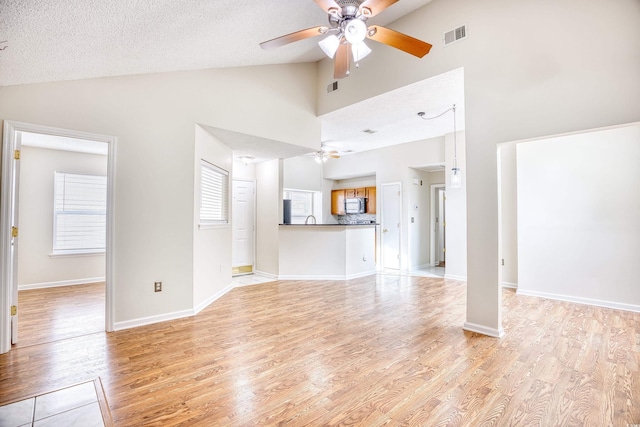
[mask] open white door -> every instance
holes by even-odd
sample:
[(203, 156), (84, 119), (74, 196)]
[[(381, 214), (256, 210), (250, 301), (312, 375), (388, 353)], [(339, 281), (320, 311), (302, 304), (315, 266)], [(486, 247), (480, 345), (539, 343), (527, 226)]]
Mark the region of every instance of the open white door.
[(381, 223), (382, 227), (381, 246), (382, 244), (382, 264), (384, 269), (400, 269), (400, 248), (401, 204), (401, 188), (400, 183), (391, 183), (389, 184), (382, 184), (382, 199), (381, 203), (382, 209), (382, 219)]
[(17, 314), (18, 306), (17, 255), (19, 230), (18, 225), (18, 208), (20, 151), (21, 147), (20, 138), (20, 133), (15, 131), (9, 124), (5, 123), (2, 167), (3, 171), (2, 178), (2, 197), (0, 202), (2, 206), (2, 229), (0, 234), (2, 241), (2, 249), (0, 259), (5, 267), (2, 273), (2, 306), (0, 310), (2, 317), (0, 336), (2, 337), (0, 344), (0, 354), (9, 351), (10, 347), (18, 341), (18, 318)]
[(233, 180), (232, 185), (232, 198), (233, 202), (232, 209), (232, 274), (235, 275), (253, 273), (254, 253), (255, 193), (255, 183), (251, 181)]
[(18, 341), (18, 284), (17, 275), (18, 241), (19, 231), (18, 227), (19, 187), (20, 168), (19, 154), (21, 147), (22, 132), (44, 134), (54, 136), (108, 143), (107, 204), (106, 227), (106, 269), (105, 273), (106, 285), (105, 330), (110, 331), (114, 330), (113, 273), (114, 269), (112, 252), (114, 239), (114, 199), (116, 137), (87, 133), (12, 121), (5, 121), (3, 125), (2, 172), (0, 204), (0, 262), (2, 266), (0, 281), (0, 353), (7, 353), (11, 348), (11, 344)]

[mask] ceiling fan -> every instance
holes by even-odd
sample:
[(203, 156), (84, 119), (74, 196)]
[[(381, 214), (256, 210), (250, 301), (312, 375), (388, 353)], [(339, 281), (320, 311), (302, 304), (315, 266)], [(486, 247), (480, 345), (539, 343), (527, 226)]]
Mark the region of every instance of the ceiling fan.
[(378, 25), (366, 26), (366, 21), (399, 0), (314, 0), (320, 7), (328, 13), (329, 26), (319, 26), (306, 29), (263, 42), (259, 45), (266, 50), (274, 49), (290, 43), (317, 36), (324, 35), (329, 35), (318, 43), (321, 48), (330, 58), (335, 58), (334, 65), (334, 78), (339, 79), (349, 76), (352, 58), (357, 67), (360, 60), (369, 54), (371, 50), (363, 41), (367, 38), (391, 46), (420, 58), (424, 57), (430, 50), (432, 45), (399, 32)]
[(323, 147), (318, 151), (314, 153), (313, 152), (314, 158), (314, 160), (318, 163), (323, 163), (325, 162), (330, 158), (336, 159), (341, 157), (338, 152), (337, 150), (327, 150)]

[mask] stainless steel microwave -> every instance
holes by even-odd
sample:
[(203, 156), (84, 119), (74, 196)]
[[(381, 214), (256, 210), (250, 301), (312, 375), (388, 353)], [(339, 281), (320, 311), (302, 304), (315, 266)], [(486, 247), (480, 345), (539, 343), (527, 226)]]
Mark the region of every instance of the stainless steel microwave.
[(348, 214), (365, 213), (366, 199), (362, 198), (346, 198), (345, 201), (345, 212)]

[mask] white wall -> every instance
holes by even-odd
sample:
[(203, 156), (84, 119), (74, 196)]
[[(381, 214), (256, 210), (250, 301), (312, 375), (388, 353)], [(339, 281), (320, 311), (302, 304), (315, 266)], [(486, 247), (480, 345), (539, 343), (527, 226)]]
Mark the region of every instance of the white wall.
[[(316, 69), (311, 63), (165, 73), (15, 86), (0, 88), (0, 118), (115, 136), (117, 140), (115, 197), (114, 298), (116, 328), (151, 322), (187, 313), (194, 308), (193, 282), (194, 246), (193, 236), (195, 129), (197, 123), (307, 147), (317, 147), (320, 136), (319, 121), (315, 114), (315, 95)], [(163, 292), (153, 293), (153, 281), (163, 281)]]
[[(379, 190), (384, 183), (397, 182), (402, 182), (402, 211), (403, 218), (401, 232), (401, 270), (408, 270), (415, 267), (411, 261), (409, 245), (422, 245), (409, 236), (410, 228), (408, 219), (412, 197), (411, 187), (416, 168), (445, 162), (445, 138), (440, 137), (427, 140), (419, 141), (347, 155), (333, 162), (329, 161), (324, 165), (324, 178), (342, 180), (332, 188), (343, 188), (352, 187), (356, 181), (349, 180), (345, 185), (343, 179), (350, 177), (360, 177), (375, 176), (375, 185)], [(381, 194), (377, 193), (377, 212), (381, 212)], [(428, 233), (424, 238), (428, 245), (429, 239)]]
[(283, 160), (283, 188), (312, 191), (323, 191), (323, 179), (322, 164), (319, 164), (315, 161), (313, 156), (299, 156)]
[(50, 257), (53, 250), (53, 230), (54, 172), (59, 172), (107, 176), (107, 160), (106, 156), (24, 146), (21, 149), (20, 172), (19, 221), (20, 236), (18, 251), (18, 284), (20, 288), (87, 282), (105, 279), (105, 254), (95, 254), (78, 256)]
[[(194, 183), (193, 187), (194, 197), (193, 222), (193, 306), (198, 312), (214, 299), (230, 289), (231, 284), (232, 260), (232, 253), (230, 249), (232, 244), (232, 231), (231, 222), (225, 225), (200, 227), (199, 221), (200, 207), (201, 172), (201, 161), (204, 160), (220, 168), (229, 172), (228, 194), (231, 194), (233, 170), (232, 150), (200, 126), (195, 125)], [(229, 222), (232, 217), (232, 204), (229, 199)]]
[[(467, 280), (467, 174), (468, 170), (466, 162), (465, 143), (465, 132), (458, 131), (455, 142), (452, 134), (447, 134), (445, 145), (446, 149), (445, 172), (446, 195), (445, 210), (445, 233), (446, 257), (445, 277), (458, 280)], [(462, 178), (460, 188), (450, 188), (451, 171), (453, 164), (454, 152), (457, 151), (457, 167), (461, 170)], [(457, 150), (454, 149), (454, 141), (457, 146)]]
[(255, 163), (251, 163), (245, 164), (242, 162), (234, 159), (233, 164), (233, 175), (232, 179), (237, 180), (251, 181), (255, 181), (256, 174), (255, 171)]
[(410, 177), (410, 183), (405, 189), (408, 193), (408, 208), (406, 212), (406, 221), (408, 225), (409, 251), (408, 257), (409, 261), (408, 269), (411, 270), (428, 266), (430, 262), (430, 179), (432, 174), (427, 172), (415, 169), (409, 169)]
[(275, 277), (279, 274), (279, 224), (283, 222), (283, 180), (282, 175), (283, 161), (276, 159), (256, 164), (256, 265), (256, 272)]
[(517, 246), (518, 242), (517, 233), (517, 177), (516, 144), (512, 143), (499, 145), (499, 203), (500, 207), (499, 214), (501, 252), (498, 257), (505, 262), (501, 266), (501, 282), (503, 286), (508, 287), (517, 288), (518, 280), (518, 251)]
[[(432, 43), (433, 47), (429, 55), (419, 59), (400, 51), (373, 43), (373, 51), (348, 78), (341, 80), (340, 90), (327, 94), (326, 87), (332, 80), (332, 61), (324, 60), (319, 63), (317, 89), (319, 115), (459, 67), (464, 67), (465, 97), (465, 122), (467, 165), (467, 237), (468, 271), (466, 328), (494, 335), (502, 333), (501, 300), (498, 273), (498, 218), (496, 145), (500, 143), (640, 120), (640, 5), (637, 0), (620, 0), (613, 2), (586, 2), (578, 0), (532, 2), (524, 0), (505, 1), (435, 0), (388, 26)], [(468, 24), (468, 38), (444, 48), (441, 42), (442, 34), (463, 23)]]
[(640, 289), (638, 282), (640, 271), (640, 193), (638, 186), (640, 180), (640, 123), (629, 125), (517, 144), (518, 177), (518, 233), (519, 273), (518, 292), (572, 300), (640, 311)]

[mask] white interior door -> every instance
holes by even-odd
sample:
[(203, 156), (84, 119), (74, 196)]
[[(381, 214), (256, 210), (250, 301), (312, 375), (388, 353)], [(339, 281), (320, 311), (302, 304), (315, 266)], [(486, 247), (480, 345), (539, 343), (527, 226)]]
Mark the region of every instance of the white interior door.
[(233, 180), (232, 185), (232, 236), (233, 240), (232, 253), (232, 262), (233, 274), (253, 273), (254, 257), (255, 192), (255, 183), (251, 181)]
[(381, 223), (382, 229), (381, 243), (382, 247), (382, 264), (384, 269), (400, 269), (400, 235), (401, 201), (401, 188), (400, 183), (382, 184), (382, 199), (381, 203), (382, 209), (382, 219)]

